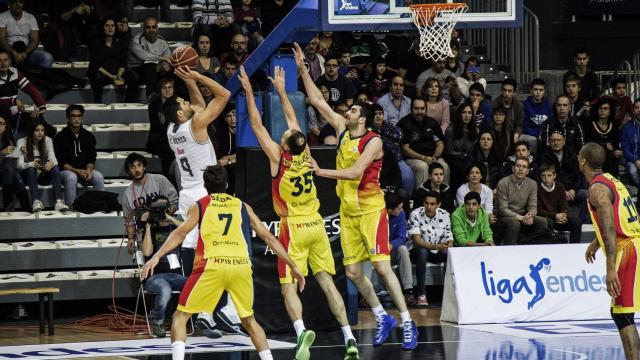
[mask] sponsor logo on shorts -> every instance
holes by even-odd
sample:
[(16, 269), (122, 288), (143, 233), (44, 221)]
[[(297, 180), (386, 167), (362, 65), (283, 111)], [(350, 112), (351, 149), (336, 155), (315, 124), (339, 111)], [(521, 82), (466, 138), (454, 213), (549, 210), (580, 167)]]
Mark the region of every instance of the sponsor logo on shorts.
[(310, 222), (296, 223), (295, 225), (297, 229), (304, 228), (309, 228), (313, 227), (318, 226), (324, 223), (323, 219), (320, 218)]
[(249, 258), (241, 258), (219, 257), (214, 257), (210, 259), (216, 264), (233, 265), (248, 265), (251, 263), (250, 262)]

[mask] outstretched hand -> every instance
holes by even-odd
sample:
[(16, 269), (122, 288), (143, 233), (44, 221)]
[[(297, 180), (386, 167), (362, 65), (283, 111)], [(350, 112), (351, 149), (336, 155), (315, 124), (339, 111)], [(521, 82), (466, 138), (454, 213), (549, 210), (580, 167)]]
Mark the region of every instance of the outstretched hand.
[(140, 275), (140, 279), (141, 281), (153, 275), (155, 266), (159, 263), (159, 259), (155, 256), (150, 259), (144, 265), (141, 269)]
[(305, 64), (305, 59), (303, 51), (297, 42), (294, 42), (294, 44), (293, 51), (296, 64), (299, 70), (304, 69), (305, 67), (304, 62)]
[(243, 88), (247, 93), (252, 93), (253, 91), (251, 83), (249, 78), (245, 71), (244, 66), (240, 66), (240, 72), (238, 76), (238, 77)]
[(270, 80), (274, 87), (277, 93), (282, 94), (280, 93), (285, 93), (285, 69), (280, 66), (276, 66), (274, 70), (274, 77), (268, 77), (269, 81)]
[(198, 81), (198, 80), (201, 75), (197, 72), (192, 70), (185, 66), (175, 68), (174, 73), (185, 82), (192, 81)]

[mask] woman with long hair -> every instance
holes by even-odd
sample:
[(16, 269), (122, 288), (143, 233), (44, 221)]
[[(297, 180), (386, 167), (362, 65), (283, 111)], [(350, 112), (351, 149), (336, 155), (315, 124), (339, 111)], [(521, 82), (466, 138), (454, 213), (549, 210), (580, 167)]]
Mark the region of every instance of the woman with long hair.
[(199, 60), (199, 65), (193, 70), (201, 74), (209, 74), (212, 78), (221, 66), (220, 60), (214, 55), (214, 48), (211, 36), (207, 33), (201, 33), (191, 46), (197, 51)]
[(16, 171), (16, 147), (12, 137), (12, 132), (10, 122), (4, 117), (0, 117), (0, 178), (2, 181), (3, 211), (12, 211), (11, 206), (13, 203), (15, 193), (23, 211), (31, 211), (31, 205), (29, 201), (29, 197), (24, 184), (21, 178)]
[(620, 147), (620, 132), (617, 119), (615, 117), (615, 112), (616, 104), (612, 98), (602, 96), (590, 110), (591, 120), (584, 129), (586, 142), (596, 142), (605, 148), (606, 160), (603, 166), (603, 170), (619, 178), (619, 166), (622, 155), (622, 151)]
[(493, 110), (492, 119), (489, 129), (492, 133), (494, 140), (494, 145), (496, 149), (496, 153), (500, 162), (504, 162), (513, 151), (513, 145), (514, 131), (510, 123), (506, 121), (506, 108), (499, 106)]
[(138, 101), (138, 78), (134, 71), (127, 70), (127, 53), (128, 49), (127, 42), (116, 35), (116, 28), (117, 24), (115, 18), (111, 17), (105, 17), (100, 23), (98, 31), (98, 36), (91, 41), (89, 46), (90, 56), (89, 66), (87, 74), (89, 79), (95, 102), (102, 103), (102, 99), (103, 87), (111, 84), (119, 87), (126, 86), (125, 102), (134, 102)]
[(465, 63), (463, 72), (461, 76), (457, 77), (456, 81), (459, 89), (463, 96), (469, 97), (469, 88), (472, 84), (477, 83), (481, 84), (485, 89), (487, 85), (487, 80), (481, 76), (480, 71), (480, 62), (478, 58), (472, 56), (467, 59)]
[[(447, 129), (445, 135), (446, 139), (445, 158), (451, 169), (464, 169), (471, 163), (471, 155), (478, 138), (478, 130), (473, 119), (473, 109), (470, 103), (464, 103), (458, 108), (456, 117), (453, 123)], [(464, 182), (464, 177), (460, 171), (451, 171), (450, 184), (454, 189)]]
[(478, 141), (472, 153), (472, 160), (481, 163), (485, 168), (485, 184), (491, 188), (494, 189), (500, 179), (500, 175), (502, 164), (499, 160), (494, 145), (493, 133), (490, 130), (486, 129), (481, 131), (478, 137)]
[(448, 100), (443, 97), (442, 87), (439, 81), (434, 78), (430, 78), (425, 81), (422, 91), (423, 96), (426, 103), (427, 111), (427, 115), (435, 120), (440, 126), (444, 134), (450, 122), (450, 109)]
[(28, 186), (32, 202), (32, 212), (38, 212), (44, 209), (44, 205), (40, 199), (40, 195), (38, 189), (38, 184), (43, 185), (52, 185), (56, 202), (54, 208), (57, 211), (66, 211), (69, 209), (63, 199), (60, 175), (54, 150), (52, 139), (45, 135), (45, 128), (43, 120), (37, 119), (30, 124), (29, 131), (27, 136), (18, 140), (16, 147), (25, 151), (20, 150), (17, 163), (17, 167)]
[(479, 193), (481, 197), (481, 201), (480, 206), (483, 207), (490, 216), (490, 221), (493, 223), (496, 219), (493, 213), (493, 192), (484, 182), (484, 167), (479, 163), (474, 162), (466, 168), (466, 172), (467, 182), (462, 184), (457, 190), (456, 195), (456, 206), (461, 206), (464, 202), (465, 195), (471, 191)]

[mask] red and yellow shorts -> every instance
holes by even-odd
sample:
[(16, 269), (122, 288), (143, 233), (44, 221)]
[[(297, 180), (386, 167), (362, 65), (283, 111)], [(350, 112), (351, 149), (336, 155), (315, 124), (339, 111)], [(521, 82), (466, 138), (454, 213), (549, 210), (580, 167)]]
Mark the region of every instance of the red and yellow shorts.
[(254, 295), (251, 263), (249, 258), (214, 257), (204, 260), (207, 264), (195, 268), (185, 284), (180, 296), (177, 310), (188, 313), (207, 312), (211, 313), (215, 308), (222, 294), (226, 290), (231, 298), (241, 319), (253, 315), (253, 303)]
[(616, 269), (620, 281), (621, 289), (620, 295), (612, 301), (612, 312), (615, 314), (640, 312), (640, 238), (631, 238), (621, 242), (617, 245), (616, 262)]
[(348, 265), (358, 263), (366, 260), (375, 261), (389, 260), (390, 256), (388, 215), (386, 208), (376, 211), (358, 216), (347, 216), (342, 211), (340, 212), (341, 234), (341, 243), (344, 256), (344, 265)]
[[(286, 217), (280, 218), (279, 234), (278, 239), (300, 271), (306, 277), (308, 274), (308, 269), (310, 266), (314, 275), (322, 271), (326, 272), (332, 275), (335, 275), (335, 267), (332, 250), (330, 244), (324, 225), (324, 219), (317, 212), (316, 214), (307, 216)], [(289, 268), (284, 261), (278, 258), (277, 262), (279, 278), (281, 284), (286, 284), (294, 282)]]

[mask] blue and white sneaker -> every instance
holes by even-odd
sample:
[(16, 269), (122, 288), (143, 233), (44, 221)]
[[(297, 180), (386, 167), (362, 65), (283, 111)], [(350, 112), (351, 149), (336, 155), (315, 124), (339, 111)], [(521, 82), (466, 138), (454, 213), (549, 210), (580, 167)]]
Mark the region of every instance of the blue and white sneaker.
[(377, 328), (375, 337), (373, 345), (378, 346), (385, 342), (389, 336), (391, 332), (397, 325), (397, 321), (392, 315), (386, 314), (376, 319), (377, 323)]
[(403, 330), (403, 350), (412, 350), (416, 348), (418, 344), (417, 343), (418, 331), (416, 325), (414, 321), (405, 321), (402, 326)]

